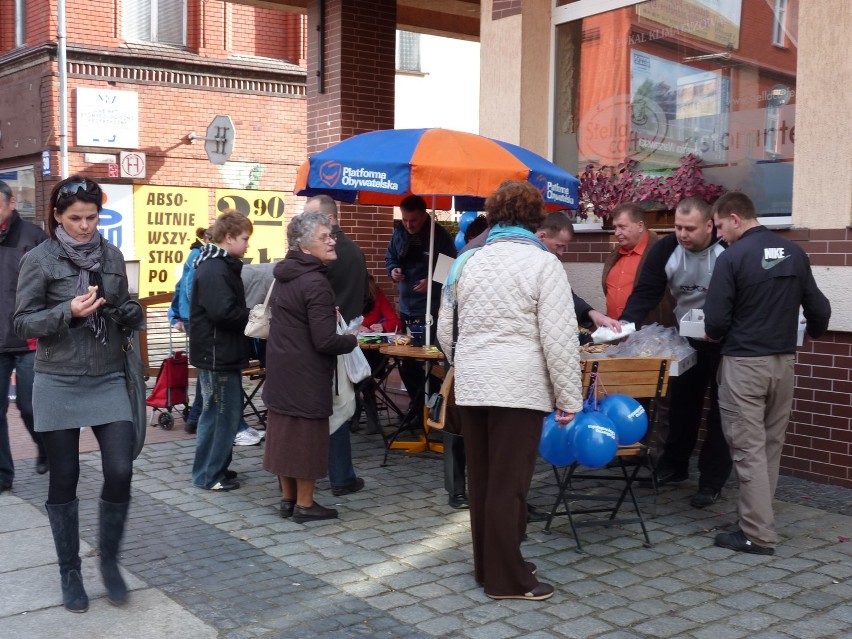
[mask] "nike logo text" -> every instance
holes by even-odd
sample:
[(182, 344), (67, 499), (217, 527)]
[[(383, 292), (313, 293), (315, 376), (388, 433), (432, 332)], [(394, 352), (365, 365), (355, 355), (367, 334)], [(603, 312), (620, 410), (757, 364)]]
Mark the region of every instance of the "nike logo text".
[(787, 259), (790, 255), (785, 255), (785, 249), (780, 247), (778, 248), (764, 248), (764, 256), (762, 260), (761, 265), (764, 270), (768, 270), (772, 268)]

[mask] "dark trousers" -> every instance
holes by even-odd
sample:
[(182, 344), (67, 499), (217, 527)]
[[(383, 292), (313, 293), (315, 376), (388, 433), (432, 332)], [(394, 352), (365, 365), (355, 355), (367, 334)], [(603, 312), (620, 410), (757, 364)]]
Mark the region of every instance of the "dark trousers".
[(34, 375), (33, 369), (35, 356), (34, 351), (21, 351), (23, 352), (0, 353), (0, 481), (12, 484), (14, 477), (14, 464), (10, 444), (7, 416), (8, 411), (10, 383), (12, 372), (16, 370), (16, 403), (23, 422), (38, 450), (38, 458), (46, 458), (46, 453), (40, 435), (35, 432), (32, 403), (32, 391)]
[[(444, 482), (446, 491), (450, 497), (458, 495), (466, 495), (466, 459), (464, 438), (444, 431), (443, 436), (444, 450), (443, 454), (444, 468)], [(453, 408), (447, 408), (448, 411), (457, 409)]]
[(722, 489), (732, 471), (732, 462), (728, 445), (722, 431), (718, 400), (717, 370), (720, 362), (720, 345), (691, 339), (690, 343), (697, 351), (697, 364), (680, 376), (671, 378), (670, 391), (669, 429), (658, 465), (658, 471), (669, 470), (687, 472), (690, 458), (697, 441), (703, 410), (705, 393), (710, 387), (710, 406), (706, 421), (706, 433), (699, 457), (699, 488)]
[[(400, 377), (410, 398), (411, 406), (417, 417), (417, 423), (422, 423), (423, 410), (425, 402), (424, 384), (425, 374), (424, 364), (415, 360), (405, 359), (400, 363), (399, 369)], [(417, 321), (424, 322), (424, 316), (409, 316), (401, 313), (401, 319), (407, 329), (413, 322)], [(440, 386), (440, 381), (437, 377), (429, 375), (429, 392), (435, 392)], [(436, 324), (432, 325), (430, 344), (435, 345), (436, 337)]]
[(519, 595), (533, 590), (538, 583), (534, 575), (526, 568), (520, 547), (526, 524), (527, 513), (526, 498), (534, 471), (542, 426), (543, 412), (517, 408), (459, 406), (468, 465), (468, 482), (475, 579), (484, 585), (486, 593), (494, 595)]

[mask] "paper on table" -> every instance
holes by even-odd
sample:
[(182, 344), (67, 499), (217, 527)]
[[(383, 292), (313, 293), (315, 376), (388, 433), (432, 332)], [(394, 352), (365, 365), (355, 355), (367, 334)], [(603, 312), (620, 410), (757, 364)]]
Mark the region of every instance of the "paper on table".
[(595, 343), (605, 343), (619, 340), (635, 332), (635, 324), (631, 322), (631, 323), (622, 324), (620, 334), (605, 326), (600, 327), (596, 331), (592, 333), (592, 337)]
[(445, 254), (439, 253), (436, 265), (433, 272), (433, 281), (445, 284), (450, 270), (455, 260)]

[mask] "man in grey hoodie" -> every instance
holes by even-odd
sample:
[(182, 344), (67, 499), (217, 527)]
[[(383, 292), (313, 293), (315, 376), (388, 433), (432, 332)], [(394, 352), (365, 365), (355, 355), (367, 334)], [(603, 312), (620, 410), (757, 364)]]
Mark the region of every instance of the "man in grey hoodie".
[[(657, 467), (657, 481), (659, 485), (682, 482), (687, 479), (690, 456), (696, 444), (702, 416), (706, 390), (710, 388), (710, 405), (706, 420), (706, 432), (699, 457), (699, 490), (690, 500), (692, 507), (703, 508), (717, 502), (732, 469), (731, 456), (721, 428), (716, 375), (720, 359), (720, 348), (718, 344), (687, 338), (698, 356), (696, 365), (671, 381), (669, 429)], [(678, 321), (690, 310), (702, 309), (717, 257), (725, 250), (717, 238), (709, 204), (699, 197), (690, 197), (679, 202), (675, 214), (675, 233), (660, 240), (651, 248), (621, 317), (623, 321), (639, 323), (660, 303), (668, 289), (676, 302), (675, 315)]]

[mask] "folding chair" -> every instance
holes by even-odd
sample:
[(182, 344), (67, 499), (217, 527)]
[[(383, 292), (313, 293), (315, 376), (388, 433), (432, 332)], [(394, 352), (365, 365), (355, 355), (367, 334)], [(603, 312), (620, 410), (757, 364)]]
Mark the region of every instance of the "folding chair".
[[(583, 551), (577, 528), (592, 526), (609, 526), (636, 523), (640, 524), (647, 548), (651, 544), (640, 507), (640, 503), (633, 491), (633, 485), (641, 468), (647, 465), (653, 476), (654, 471), (650, 445), (641, 442), (633, 445), (618, 447), (614, 463), (607, 468), (592, 472), (578, 472), (582, 467), (578, 462), (566, 467), (552, 466), (558, 487), (558, 495), (546, 521), (545, 532), (549, 532), (554, 516), (567, 515), (579, 553)], [(649, 429), (643, 441), (651, 443), (656, 409), (656, 403), (667, 391), (670, 362), (669, 358), (602, 358), (582, 361), (584, 397), (593, 379), (597, 380), (596, 393), (623, 394), (637, 399), (650, 399), (648, 413)], [(603, 494), (599, 492), (579, 491), (572, 485), (577, 481), (616, 482), (620, 485), (616, 494)], [(628, 498), (635, 512), (635, 516), (618, 518), (621, 507)], [(575, 502), (604, 502), (609, 505), (580, 508), (571, 505)], [(578, 515), (607, 514), (605, 519), (598, 518), (576, 521)], [(632, 458), (632, 464), (625, 463)]]
[(249, 393), (243, 387), (243, 395), (244, 399), (243, 408), (243, 417), (254, 415), (262, 425), (266, 425), (267, 409), (259, 409), (255, 402), (255, 398), (259, 399), (258, 394), (261, 390), (265, 382), (265, 369), (259, 362), (252, 360), (248, 368), (242, 370), (242, 376), (248, 378), (249, 380), (257, 382)]

